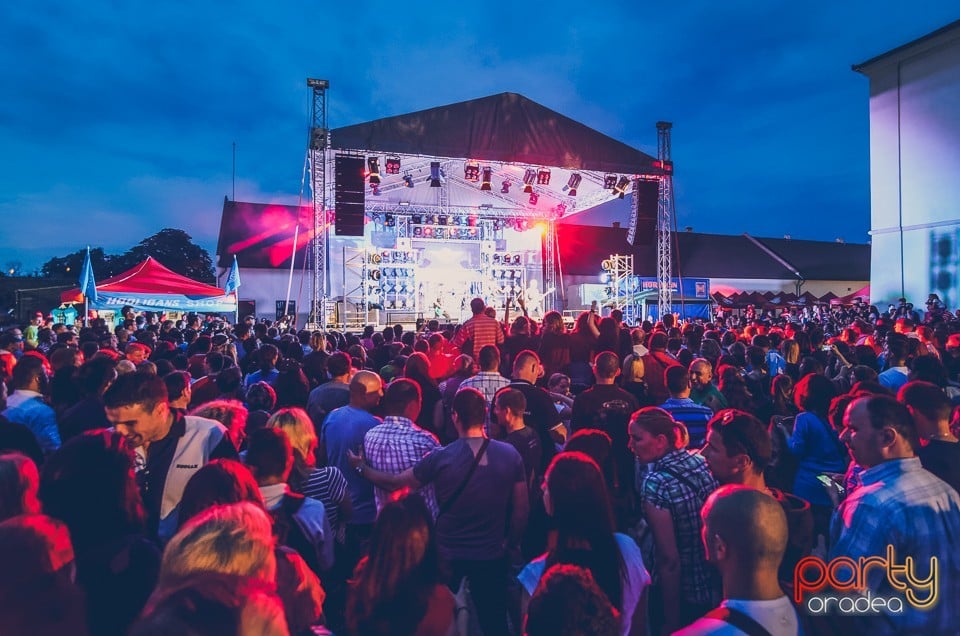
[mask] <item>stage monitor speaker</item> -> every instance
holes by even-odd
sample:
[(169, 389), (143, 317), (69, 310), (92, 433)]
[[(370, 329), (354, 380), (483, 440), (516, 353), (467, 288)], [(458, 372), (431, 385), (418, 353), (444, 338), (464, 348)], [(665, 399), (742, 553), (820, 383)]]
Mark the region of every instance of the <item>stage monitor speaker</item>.
[(335, 160), (335, 236), (345, 236), (362, 237), (364, 233), (364, 212), (365, 196), (364, 157), (359, 157), (336, 155)]
[(627, 237), (628, 243), (632, 245), (650, 245), (655, 243), (659, 201), (659, 181), (640, 180), (635, 182), (636, 191), (635, 202), (635, 207), (632, 211), (631, 220)]

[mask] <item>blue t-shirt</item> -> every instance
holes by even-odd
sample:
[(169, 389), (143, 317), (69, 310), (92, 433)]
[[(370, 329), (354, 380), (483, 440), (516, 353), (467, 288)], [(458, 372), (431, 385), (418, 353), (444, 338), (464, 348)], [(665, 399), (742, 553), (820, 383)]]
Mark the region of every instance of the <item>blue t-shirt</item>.
[[(451, 560), (493, 560), (503, 556), (508, 516), (514, 485), (518, 483), (525, 484), (525, 474), (522, 459), (514, 447), (504, 442), (491, 440), (485, 454), (466, 486), (449, 509), (438, 516), (436, 529), (440, 555)], [(438, 449), (429, 454), (414, 467), (414, 475), (422, 485), (434, 483), (438, 504), (442, 507), (462, 484), (474, 460), (473, 450), (469, 442), (459, 439), (446, 446)]]
[(328, 465), (335, 466), (340, 469), (348, 483), (353, 511), (350, 524), (372, 524), (376, 517), (376, 509), (373, 484), (353, 470), (348, 461), (347, 450), (358, 453), (362, 447), (365, 434), (372, 428), (380, 424), (381, 420), (366, 411), (347, 405), (330, 412), (323, 424), (320, 436), (326, 450)]

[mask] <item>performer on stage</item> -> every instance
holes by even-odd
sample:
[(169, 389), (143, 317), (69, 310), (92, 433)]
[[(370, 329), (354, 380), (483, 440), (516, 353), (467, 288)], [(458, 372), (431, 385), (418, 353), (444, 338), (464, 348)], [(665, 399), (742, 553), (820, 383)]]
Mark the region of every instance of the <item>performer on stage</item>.
[(526, 290), (522, 292), (525, 306), (529, 316), (542, 319), (544, 311), (544, 294), (540, 292), (538, 281), (531, 278), (528, 282), (528, 286)]

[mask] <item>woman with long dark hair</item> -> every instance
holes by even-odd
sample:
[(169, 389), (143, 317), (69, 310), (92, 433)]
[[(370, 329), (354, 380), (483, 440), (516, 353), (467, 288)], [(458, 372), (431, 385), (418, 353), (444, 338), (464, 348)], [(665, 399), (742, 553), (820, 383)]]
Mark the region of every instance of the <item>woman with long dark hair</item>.
[(549, 379), (554, 373), (566, 373), (570, 360), (570, 335), (567, 331), (561, 314), (556, 311), (549, 311), (543, 316), (541, 336), (538, 351), (539, 356), (544, 369), (544, 378)]
[(544, 506), (554, 521), (556, 532), (549, 542), (548, 551), (527, 565), (517, 576), (524, 590), (523, 611), (545, 571), (555, 564), (577, 565), (589, 570), (611, 603), (622, 615), (621, 634), (645, 634), (646, 622), (646, 605), (645, 590), (651, 581), (639, 549), (631, 538), (615, 532), (614, 519), (604, 478), (598, 464), (586, 454), (579, 452), (563, 452), (554, 458), (547, 471), (544, 484)]
[(408, 357), (404, 366), (403, 377), (414, 381), (420, 386), (422, 398), (421, 409), (416, 421), (418, 426), (436, 435), (445, 443), (455, 439), (455, 435), (443, 428), (444, 423), (442, 405), (442, 397), (437, 382), (430, 375), (430, 363), (428, 357), (423, 353), (415, 352)]
[(411, 495), (385, 505), (380, 512), (372, 533), (368, 555), (359, 562), (349, 590), (346, 611), (348, 633), (365, 636), (441, 636), (456, 633), (454, 597), (448, 588), (441, 583), (437, 546), (430, 512), (418, 495)]
[(41, 476), (39, 496), (46, 513), (63, 521), (69, 529), (76, 555), (77, 582), (86, 592), (90, 634), (124, 634), (144, 606), (157, 580), (160, 558), (157, 547), (144, 536), (144, 510), (134, 474), (134, 452), (123, 436), (115, 432), (101, 430), (84, 433), (70, 440), (46, 461)]
[(575, 321), (573, 330), (570, 335), (570, 364), (568, 374), (571, 378), (574, 393), (579, 393), (594, 382), (591, 365), (596, 349), (599, 332), (597, 315), (591, 311), (584, 311), (579, 314)]

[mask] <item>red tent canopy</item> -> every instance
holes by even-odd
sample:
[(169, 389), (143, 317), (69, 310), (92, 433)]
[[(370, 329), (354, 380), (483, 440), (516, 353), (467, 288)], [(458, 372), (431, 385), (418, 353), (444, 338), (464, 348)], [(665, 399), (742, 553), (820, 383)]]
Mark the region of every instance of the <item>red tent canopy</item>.
[[(224, 296), (224, 291), (214, 286), (198, 282), (174, 272), (151, 257), (147, 257), (143, 262), (127, 271), (97, 283), (96, 287), (98, 292), (121, 294), (177, 295), (190, 297), (203, 298)], [(79, 287), (61, 293), (61, 302), (68, 303), (72, 302), (77, 303), (83, 302), (83, 296)]]

